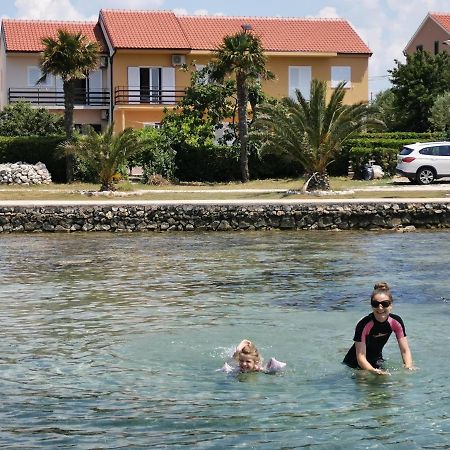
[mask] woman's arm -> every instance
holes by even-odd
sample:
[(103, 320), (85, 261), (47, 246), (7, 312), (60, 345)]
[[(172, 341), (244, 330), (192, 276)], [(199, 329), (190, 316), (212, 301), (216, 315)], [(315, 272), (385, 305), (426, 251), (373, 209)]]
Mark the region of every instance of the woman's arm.
[(370, 371), (370, 372), (381, 375), (385, 375), (389, 374), (389, 373), (380, 369), (374, 368), (368, 361), (366, 357), (366, 347), (365, 343), (359, 342), (355, 342), (356, 351), (356, 355), (359, 367), (364, 370)]
[(398, 343), (402, 358), (403, 359), (404, 367), (408, 369), (413, 369), (413, 364), (412, 357), (407, 338), (406, 336), (405, 336), (398, 339)]

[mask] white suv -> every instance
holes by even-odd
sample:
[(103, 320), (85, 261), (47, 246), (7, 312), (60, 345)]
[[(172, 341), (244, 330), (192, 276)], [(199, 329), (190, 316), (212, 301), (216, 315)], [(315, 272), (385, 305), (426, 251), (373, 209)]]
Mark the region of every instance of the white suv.
[(450, 177), (450, 142), (429, 142), (421, 143), (409, 144), (403, 147), (398, 157), (396, 170), (400, 174), (408, 178), (411, 182), (415, 182), (419, 184), (426, 185), (431, 183), (436, 179), (444, 177)]

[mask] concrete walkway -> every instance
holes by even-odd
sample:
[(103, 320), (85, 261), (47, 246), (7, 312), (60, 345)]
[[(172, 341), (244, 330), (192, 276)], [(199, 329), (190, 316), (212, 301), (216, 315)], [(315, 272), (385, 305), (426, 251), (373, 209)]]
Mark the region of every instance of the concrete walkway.
[(260, 205), (275, 205), (279, 204), (286, 205), (309, 204), (313, 205), (340, 204), (371, 204), (376, 203), (381, 204), (404, 203), (423, 203), (446, 204), (450, 203), (450, 198), (446, 199), (440, 198), (400, 198), (378, 199), (371, 198), (357, 199), (329, 199), (325, 198), (303, 199), (279, 199), (263, 200), (259, 199), (219, 200), (132, 200), (125, 198), (118, 199), (98, 198), (88, 200), (26, 200), (0, 201), (0, 207), (29, 207), (52, 206), (90, 206), (109, 205), (113, 206), (130, 205), (142, 206), (143, 205), (154, 206), (161, 205)]

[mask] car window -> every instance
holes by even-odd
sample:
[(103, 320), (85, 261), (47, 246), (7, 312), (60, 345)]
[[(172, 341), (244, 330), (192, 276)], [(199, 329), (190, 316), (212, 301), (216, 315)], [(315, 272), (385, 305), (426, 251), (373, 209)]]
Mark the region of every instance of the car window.
[(403, 147), (400, 153), (400, 155), (409, 155), (413, 150), (412, 148), (404, 147)]
[(433, 151), (434, 147), (428, 147), (421, 149), (419, 152), (420, 154), (425, 155), (433, 155)]
[(439, 156), (450, 156), (450, 146), (440, 146), (439, 149)]

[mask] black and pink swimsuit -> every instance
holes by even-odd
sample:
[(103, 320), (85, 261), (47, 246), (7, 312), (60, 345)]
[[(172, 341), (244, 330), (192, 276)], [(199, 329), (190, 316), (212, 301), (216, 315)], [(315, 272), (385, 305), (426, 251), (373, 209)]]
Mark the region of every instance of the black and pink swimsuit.
[[(383, 363), (382, 349), (387, 342), (392, 332), (395, 333), (397, 340), (406, 336), (405, 327), (403, 322), (399, 315), (390, 314), (385, 322), (378, 322), (372, 313), (360, 320), (356, 326), (355, 333), (353, 340), (356, 342), (361, 342), (366, 344), (366, 359), (374, 368), (380, 368), (382, 361)], [(342, 362), (353, 368), (358, 368), (359, 366), (357, 361), (355, 344), (354, 343), (347, 353)]]

